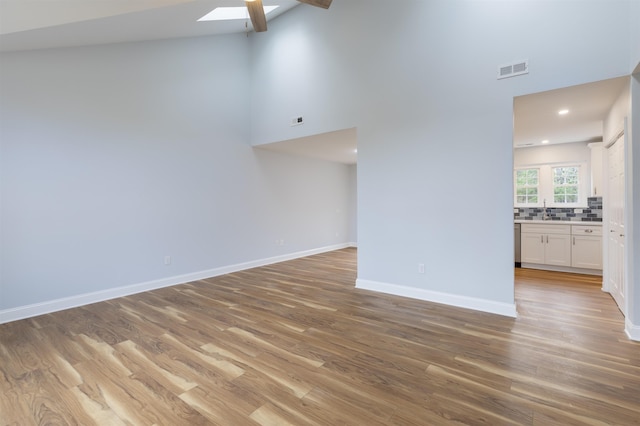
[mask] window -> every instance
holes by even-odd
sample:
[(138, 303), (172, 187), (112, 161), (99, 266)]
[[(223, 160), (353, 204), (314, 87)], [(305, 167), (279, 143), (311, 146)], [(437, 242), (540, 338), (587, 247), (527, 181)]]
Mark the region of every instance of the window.
[(574, 166), (572, 167), (556, 167), (552, 168), (553, 184), (553, 199), (555, 204), (567, 204), (578, 203), (579, 199), (579, 167)]
[(515, 182), (516, 196), (516, 205), (534, 205), (538, 204), (539, 184), (539, 169), (535, 168), (530, 169), (524, 169), (516, 170), (515, 174), (516, 184)]
[(529, 208), (539, 208), (546, 204), (547, 208), (577, 208), (586, 206), (588, 194), (589, 180), (585, 175), (586, 166), (581, 163), (557, 163), (553, 164), (538, 164), (522, 165), (514, 170), (514, 207)]

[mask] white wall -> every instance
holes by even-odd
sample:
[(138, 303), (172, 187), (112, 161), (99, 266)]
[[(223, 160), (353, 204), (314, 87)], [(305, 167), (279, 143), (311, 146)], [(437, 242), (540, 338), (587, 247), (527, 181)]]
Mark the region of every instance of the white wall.
[(630, 301), (627, 316), (627, 332), (634, 340), (640, 340), (640, 73), (635, 73), (631, 79), (631, 111), (628, 129), (631, 142), (631, 158), (627, 161), (630, 166), (627, 170), (631, 177), (626, 180), (632, 183), (627, 193), (631, 195), (629, 202), (631, 207), (632, 219), (627, 221), (628, 229), (631, 238), (627, 240), (630, 244), (629, 257), (629, 274), (628, 297)]
[[(350, 171), (349, 166), (252, 149), (249, 139), (249, 45), (245, 35), (228, 36), (3, 54), (0, 80), (1, 182), (1, 247), (0, 313), (34, 304), (158, 280), (347, 243)], [(165, 255), (173, 257), (170, 266), (164, 266)]]
[(630, 40), (631, 49), (630, 65), (631, 67), (629, 72), (640, 72), (640, 48), (640, 31), (640, 26), (638, 23), (640, 20), (640, 1), (636, 0), (630, 1), (629, 24), (631, 29)]
[[(317, 133), (356, 125), (358, 129), (358, 282), (399, 293), (430, 297), (446, 294), (459, 303), (492, 310), (508, 313), (513, 303), (512, 237), (512, 104), (516, 96), (622, 76), (629, 73), (630, 29), (619, 22), (629, 22), (629, 2), (604, 0), (579, 2), (423, 0), (389, 1), (352, 0), (333, 3), (328, 12), (302, 6), (274, 21), (265, 35), (253, 37), (254, 116), (252, 139), (255, 144), (304, 135), (291, 132)], [(530, 75), (496, 81), (497, 66), (522, 59), (530, 60)], [(290, 115), (303, 111), (309, 128), (293, 130), (287, 125)], [(486, 210), (481, 220), (473, 219), (468, 209)], [(418, 274), (418, 263), (425, 263), (426, 274)]]
[(357, 243), (357, 165), (351, 165), (349, 168), (349, 234), (348, 241), (351, 243)]
[(605, 118), (603, 122), (603, 141), (605, 146), (611, 143), (623, 129), (624, 121), (625, 118), (630, 118), (631, 98), (631, 92), (630, 87), (631, 81), (629, 81), (629, 85), (625, 87), (623, 91), (619, 95)]
[[(590, 149), (587, 142), (576, 142), (578, 143), (556, 144), (524, 148), (518, 148), (514, 150), (514, 167), (536, 164), (547, 164), (567, 162), (578, 162), (587, 164), (590, 168), (591, 154)], [(587, 169), (587, 174), (589, 173), (589, 169)]]
[[(155, 279), (337, 243), (335, 233), (347, 236), (348, 222), (336, 212), (347, 212), (345, 191), (323, 185), (327, 181), (348, 189), (348, 167), (253, 152), (248, 146), (352, 127), (359, 127), (358, 206), (359, 282), (381, 284), (381, 288), (421, 296), (452, 295), (452, 303), (463, 302), (472, 307), (508, 313), (513, 302), (512, 239), (512, 97), (626, 75), (639, 50), (636, 34), (640, 21), (628, 0), (540, 1), (406, 0), (353, 0), (335, 2), (329, 10), (301, 6), (271, 22), (269, 32), (250, 36), (251, 52), (245, 52), (246, 37), (220, 37), (3, 55), (0, 82), (1, 180), (1, 260), (0, 309)], [(531, 73), (526, 76), (496, 81), (497, 65), (529, 58)], [(481, 224), (469, 217), (468, 208), (486, 208)], [(290, 117), (304, 114), (305, 126), (289, 127)], [(161, 263), (167, 253), (175, 259), (170, 267)], [(425, 263), (427, 274), (417, 274), (417, 263)], [(274, 245), (274, 238), (288, 241), (284, 247)], [(321, 226), (305, 217), (324, 218)], [(637, 148), (632, 162), (640, 165)], [(639, 99), (636, 79), (633, 99)], [(248, 80), (253, 91), (249, 105)]]

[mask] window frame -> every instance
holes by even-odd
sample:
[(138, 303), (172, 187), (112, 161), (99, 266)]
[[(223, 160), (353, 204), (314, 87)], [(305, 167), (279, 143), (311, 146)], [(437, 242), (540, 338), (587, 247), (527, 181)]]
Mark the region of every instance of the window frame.
[[(513, 176), (514, 182), (514, 207), (536, 207), (542, 203), (540, 203), (541, 195), (541, 171), (540, 167), (535, 166), (531, 167), (527, 166), (525, 167), (515, 167)], [(535, 187), (537, 190), (537, 195), (538, 203), (524, 203), (518, 202), (518, 194), (517, 175), (519, 171), (525, 171), (536, 170), (538, 175), (537, 177), (538, 179), (537, 185)], [(532, 188), (533, 186), (526, 185), (524, 188)]]
[[(574, 165), (570, 166), (566, 165), (555, 165), (551, 167), (551, 185), (553, 200), (552, 204), (562, 206), (574, 206), (580, 203), (580, 191), (582, 183), (582, 174), (579, 165)], [(556, 184), (556, 170), (559, 169), (572, 169), (572, 168), (576, 169), (576, 175), (577, 183), (575, 184), (566, 183), (560, 184)], [(576, 193), (575, 195), (577, 198), (575, 202), (556, 202), (556, 188), (568, 188), (570, 187), (576, 187)], [(565, 191), (563, 195), (565, 200), (569, 194)]]
[[(559, 162), (555, 163), (522, 164), (514, 168), (513, 177), (513, 195), (514, 207), (523, 208), (542, 208), (546, 202), (546, 208), (588, 208), (588, 199), (590, 188), (590, 180), (588, 166), (586, 162)], [(554, 187), (553, 170), (560, 167), (576, 167), (578, 170), (578, 199), (576, 203), (556, 203), (554, 199)], [(537, 169), (539, 169), (538, 196), (538, 203), (517, 203), (517, 170)]]

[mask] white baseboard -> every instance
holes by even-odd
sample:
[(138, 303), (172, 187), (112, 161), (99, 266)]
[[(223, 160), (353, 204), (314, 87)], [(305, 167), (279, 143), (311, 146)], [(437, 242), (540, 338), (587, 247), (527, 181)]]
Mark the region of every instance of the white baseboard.
[(636, 325), (634, 324), (627, 318), (625, 321), (625, 331), (629, 339), (636, 341), (640, 341), (640, 325)]
[(502, 303), (489, 300), (451, 294), (393, 284), (357, 279), (356, 282), (356, 288), (370, 290), (400, 296), (448, 305), (501, 315), (514, 318), (518, 316), (515, 304)]
[(176, 276), (125, 286), (72, 296), (4, 310), (0, 310), (0, 324), (90, 304), (143, 292), (218, 276), (249, 269), (327, 252), (350, 247), (350, 243), (345, 243), (315, 249), (298, 252), (222, 267)]

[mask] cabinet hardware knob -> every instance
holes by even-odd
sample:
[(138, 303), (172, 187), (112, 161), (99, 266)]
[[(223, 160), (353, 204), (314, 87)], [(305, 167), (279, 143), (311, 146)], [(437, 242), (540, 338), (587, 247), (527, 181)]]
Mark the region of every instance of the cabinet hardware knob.
[(588, 233), (593, 233), (593, 230), (591, 229), (586, 229), (585, 232)]
[(620, 234), (620, 237), (624, 237), (624, 234)]

